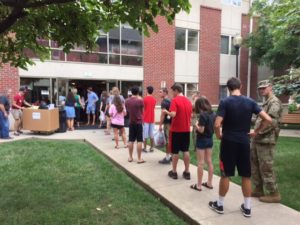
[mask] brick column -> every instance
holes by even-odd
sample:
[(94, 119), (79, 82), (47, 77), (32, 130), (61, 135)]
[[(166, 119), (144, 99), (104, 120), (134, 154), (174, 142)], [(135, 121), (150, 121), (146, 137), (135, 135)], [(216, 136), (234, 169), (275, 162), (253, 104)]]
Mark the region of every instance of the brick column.
[[(253, 61), (252, 60), (251, 67), (251, 74), (250, 91), (250, 97), (256, 100), (258, 99), (257, 92), (258, 74), (258, 65)], [(252, 31), (254, 33), (258, 26), (258, 18), (253, 18)]]
[(204, 6), (200, 6), (200, 35), (199, 44), (200, 48), (199, 55), (199, 90), (201, 94), (206, 96), (212, 104), (218, 104), (219, 100), (220, 59), (220, 51), (221, 29), (221, 10)]
[(17, 93), (20, 85), (20, 78), (18, 73), (18, 69), (14, 67), (12, 67), (8, 64), (3, 64), (1, 68), (0, 66), (0, 94), (2, 94), (9, 88), (13, 89), (12, 90), (12, 94), (11, 99), (13, 96), (13, 95)]
[(160, 104), (161, 100), (158, 95), (158, 91), (161, 87), (161, 81), (165, 81), (168, 89), (173, 85), (174, 81), (175, 59), (175, 25), (169, 25), (164, 17), (157, 17), (155, 20), (159, 27), (159, 32), (157, 33), (151, 32), (150, 37), (145, 37), (144, 40), (144, 93), (146, 93), (146, 87), (150, 85), (154, 87), (154, 96), (157, 100), (157, 103)]
[[(241, 81), (242, 85), (242, 90), (241, 90), (243, 95), (247, 95), (247, 86), (248, 68), (249, 49), (245, 47), (241, 47), (240, 50), (240, 60), (239, 58), (240, 66), (239, 77)], [(241, 33), (241, 35), (244, 40), (248, 37), (250, 30), (250, 19), (248, 15), (242, 14)]]

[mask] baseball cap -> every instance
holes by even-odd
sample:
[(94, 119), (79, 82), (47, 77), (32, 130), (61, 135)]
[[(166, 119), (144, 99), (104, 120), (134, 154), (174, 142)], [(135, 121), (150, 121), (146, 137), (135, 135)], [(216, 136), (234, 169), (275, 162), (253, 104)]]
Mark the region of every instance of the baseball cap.
[(271, 80), (263, 80), (259, 82), (258, 85), (258, 89), (261, 88), (265, 88), (272, 85), (270, 81)]

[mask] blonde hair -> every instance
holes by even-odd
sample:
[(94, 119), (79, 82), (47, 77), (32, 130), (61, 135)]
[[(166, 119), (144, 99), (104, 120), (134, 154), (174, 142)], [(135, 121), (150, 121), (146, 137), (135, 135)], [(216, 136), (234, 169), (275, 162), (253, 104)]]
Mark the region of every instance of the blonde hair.
[(115, 95), (120, 95), (120, 91), (119, 91), (118, 87), (113, 87), (112, 90), (112, 94)]
[(77, 91), (78, 92), (76, 88), (74, 88), (70, 91), (75, 95), (77, 95)]

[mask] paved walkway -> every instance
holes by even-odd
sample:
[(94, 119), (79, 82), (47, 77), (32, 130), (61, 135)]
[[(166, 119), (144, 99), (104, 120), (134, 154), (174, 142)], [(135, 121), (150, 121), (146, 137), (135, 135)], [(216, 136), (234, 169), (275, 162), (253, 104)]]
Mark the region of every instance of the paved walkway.
[[(292, 209), (281, 204), (265, 204), (260, 202), (256, 199), (252, 199), (252, 218), (246, 218), (242, 215), (239, 208), (243, 200), (240, 186), (231, 183), (229, 192), (225, 200), (225, 215), (219, 215), (208, 208), (208, 202), (217, 198), (219, 177), (215, 175), (213, 184), (215, 188), (212, 191), (204, 188), (202, 192), (194, 191), (188, 187), (196, 181), (196, 166), (191, 165), (191, 175), (192, 179), (189, 181), (184, 180), (181, 176), (184, 168), (182, 160), (179, 161), (178, 166), (179, 180), (170, 179), (166, 173), (171, 169), (171, 165), (162, 165), (158, 164), (158, 160), (164, 157), (164, 153), (160, 151), (156, 150), (152, 153), (142, 154), (147, 163), (137, 165), (136, 161), (131, 163), (127, 162), (128, 156), (128, 152), (126, 148), (114, 149), (114, 142), (111, 140), (112, 136), (105, 136), (103, 130), (79, 130), (74, 132), (58, 133), (49, 136), (39, 135), (33, 135), (28, 132), (13, 140), (19, 140), (32, 137), (48, 139), (74, 139), (87, 141), (146, 188), (157, 196), (161, 198), (163, 202), (167, 204), (177, 213), (183, 216), (190, 224), (217, 225), (250, 225), (254, 224), (265, 225), (294, 225), (299, 224), (300, 218), (300, 212)], [(208, 176), (205, 171), (204, 178)], [(299, 133), (295, 133), (299, 138)]]

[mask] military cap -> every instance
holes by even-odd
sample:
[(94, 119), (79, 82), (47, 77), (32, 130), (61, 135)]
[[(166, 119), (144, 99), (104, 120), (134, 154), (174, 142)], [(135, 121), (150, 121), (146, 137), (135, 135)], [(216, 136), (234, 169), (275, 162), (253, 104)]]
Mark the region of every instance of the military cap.
[(260, 88), (264, 88), (272, 85), (270, 81), (271, 80), (263, 80), (259, 82), (258, 85), (258, 90)]

